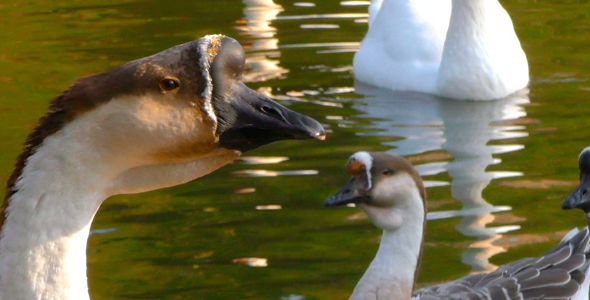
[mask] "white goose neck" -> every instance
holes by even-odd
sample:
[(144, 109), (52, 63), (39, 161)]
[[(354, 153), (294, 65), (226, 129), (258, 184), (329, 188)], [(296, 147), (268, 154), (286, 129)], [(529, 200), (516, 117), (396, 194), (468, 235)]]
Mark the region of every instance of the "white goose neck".
[[(181, 184), (202, 176), (232, 161), (240, 153), (230, 150), (202, 147), (179, 153), (159, 153), (163, 150), (174, 150), (174, 146), (185, 141), (165, 130), (170, 118), (178, 118), (181, 107), (156, 105), (157, 101), (145, 96), (140, 99), (132, 98), (114, 99), (72, 121), (56, 132), (45, 138), (27, 159), (10, 195), (4, 212), (5, 218), (0, 234), (0, 300), (42, 299), (63, 300), (89, 300), (86, 276), (86, 247), (91, 223), (99, 207), (105, 199), (114, 194), (138, 193)], [(197, 145), (214, 145), (211, 132), (206, 128), (185, 126), (171, 131), (185, 133)], [(195, 117), (189, 113), (180, 116), (191, 120)], [(174, 157), (164, 161), (163, 157)]]
[[(485, 35), (488, 28), (486, 24), (487, 19), (493, 4), (485, 2), (498, 2), (495, 0), (453, 0), (452, 3), (451, 16), (449, 28), (446, 39), (450, 39), (454, 43), (461, 42), (466, 43), (466, 40), (481, 39), (486, 38), (480, 35)], [(495, 4), (499, 7), (499, 3)]]
[(424, 214), (420, 215), (409, 214), (405, 216), (403, 225), (397, 230), (384, 230), (382, 240), (376, 256), (367, 270), (355, 288), (355, 289), (349, 300), (370, 300), (410, 299), (414, 282), (414, 277), (421, 249), (424, 220)]
[(498, 1), (496, 0), (452, 0), (452, 13), (460, 12), (464, 12), (465, 16), (469, 15), (474, 16), (483, 15), (485, 8), (486, 1)]
[(0, 239), (0, 300), (23, 299), (89, 299), (86, 276), (86, 247), (90, 226), (94, 216), (100, 205), (107, 196), (104, 191), (109, 178), (104, 160), (97, 160), (95, 156), (101, 154), (93, 151), (83, 151), (83, 145), (73, 143), (66, 129), (46, 139), (36, 153), (29, 157), (21, 175), (15, 186), (17, 192), (10, 197)]
[[(138, 98), (113, 99), (90, 112), (85, 113), (45, 139), (26, 160), (20, 175), (11, 189), (4, 213), (5, 219), (0, 232), (0, 300), (42, 299), (63, 300), (89, 300), (86, 276), (86, 247), (91, 223), (97, 210), (104, 200), (113, 194), (138, 193), (181, 184), (205, 175), (232, 161), (240, 152), (216, 148), (210, 129), (202, 124), (191, 127), (192, 121), (181, 122), (186, 119), (195, 120), (194, 112), (171, 104), (158, 106), (158, 102), (148, 95)], [(186, 152), (187, 137), (196, 145)], [(179, 127), (169, 130), (170, 124), (180, 123)]]

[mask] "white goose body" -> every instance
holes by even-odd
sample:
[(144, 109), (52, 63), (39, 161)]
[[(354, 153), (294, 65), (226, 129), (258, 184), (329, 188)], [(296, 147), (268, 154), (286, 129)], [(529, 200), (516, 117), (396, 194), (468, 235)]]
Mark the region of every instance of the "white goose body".
[(526, 87), (529, 80), (527, 59), (516, 35), (510, 17), (497, 0), (442, 0), (437, 1), (395, 0), (385, 0), (379, 5), (371, 5), (370, 14), (377, 12), (376, 16), (369, 16), (369, 29), (353, 61), (355, 76), (358, 80), (376, 86), (397, 90), (405, 90), (422, 92), (450, 98), (476, 100), (488, 100), (502, 98)]
[(353, 65), (355, 78), (363, 82), (380, 87), (396, 90), (406, 90), (430, 93), (435, 91), (436, 79), (442, 56), (443, 48), (451, 11), (450, 0), (423, 0), (419, 1), (403, 0), (384, 0), (371, 2), (369, 20), (369, 29), (353, 59)]
[[(377, 254), (355, 289), (349, 300), (456, 299), (486, 299), (490, 300), (505, 299), (588, 299), (588, 287), (590, 283), (590, 252), (588, 245), (590, 235), (588, 227), (581, 231), (575, 229), (568, 233), (561, 242), (540, 257), (523, 259), (501, 266), (491, 273), (470, 275), (454, 281), (414, 291), (412, 290), (420, 266), (426, 210), (424, 205), (426, 198), (423, 183), (417, 171), (405, 159), (385, 153), (358, 152), (349, 159), (347, 170), (352, 176), (351, 180), (336, 194), (327, 200), (325, 206), (337, 206), (355, 203), (365, 210), (371, 221), (378, 227), (383, 229), (383, 237)], [(368, 155), (373, 158), (370, 164), (363, 163)], [(372, 183), (367, 182), (371, 178)]]
[[(102, 202), (111, 195), (143, 192), (184, 183), (207, 174), (232, 161), (240, 153), (274, 141), (285, 139), (323, 138), (324, 132), (320, 125), (312, 119), (295, 113), (248, 89), (241, 81), (244, 62), (243, 50), (234, 39), (216, 35), (172, 48), (150, 57), (128, 63), (110, 71), (80, 79), (52, 102), (49, 113), (43, 117), (28, 139), (15, 171), (9, 180), (0, 221), (0, 300), (44, 299), (59, 300), (89, 300), (86, 276), (86, 245), (92, 220)], [(281, 115), (282, 119), (272, 116)]]

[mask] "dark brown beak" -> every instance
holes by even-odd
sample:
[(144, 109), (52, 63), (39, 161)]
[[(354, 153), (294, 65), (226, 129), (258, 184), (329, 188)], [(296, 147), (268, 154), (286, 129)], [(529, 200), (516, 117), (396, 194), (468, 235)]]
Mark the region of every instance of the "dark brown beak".
[(364, 173), (358, 175), (352, 176), (350, 180), (337, 193), (332, 196), (328, 198), (324, 204), (324, 207), (343, 206), (352, 203), (356, 204), (361, 203), (368, 203), (370, 200), (370, 191), (368, 179), (366, 173), (362, 172)]
[(218, 120), (217, 134), (220, 138), (220, 145), (225, 148), (245, 152), (276, 141), (294, 139), (325, 139), (325, 131), (319, 122), (309, 117), (295, 112), (248, 88), (242, 81), (242, 74), (245, 62), (245, 55), (242, 47), (238, 42), (228, 37), (224, 37), (221, 41), (217, 54), (212, 63), (210, 72), (213, 84), (213, 104)]

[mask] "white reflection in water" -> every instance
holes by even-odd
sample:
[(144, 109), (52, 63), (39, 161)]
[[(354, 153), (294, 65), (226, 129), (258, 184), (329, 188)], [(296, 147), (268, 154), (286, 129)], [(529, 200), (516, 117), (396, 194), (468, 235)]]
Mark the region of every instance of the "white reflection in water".
[(301, 15), (283, 16), (277, 17), (277, 20), (297, 20), (320, 19), (347, 19), (364, 18), (368, 17), (368, 13), (340, 13), (336, 14), (317, 14)]
[(445, 150), (452, 155), (453, 161), (430, 162), (416, 167), (423, 176), (447, 172), (452, 179), (450, 184), (452, 197), (462, 202), (464, 207), (460, 210), (432, 212), (427, 215), (429, 220), (456, 217), (463, 217), (456, 229), (466, 236), (478, 237), (480, 240), (470, 245), (463, 257), (463, 262), (471, 265), (474, 271), (489, 271), (496, 268), (487, 261), (492, 256), (506, 250), (493, 244), (503, 233), (520, 229), (516, 225), (493, 227), (485, 227), (495, 219), (493, 213), (511, 210), (509, 206), (494, 206), (483, 199), (482, 192), (492, 179), (504, 177), (521, 176), (521, 172), (484, 171), (490, 165), (500, 164), (501, 160), (492, 156), (498, 154), (522, 150), (524, 145), (487, 145), (491, 141), (518, 138), (528, 136), (524, 126), (510, 125), (511, 121), (527, 116), (523, 106), (529, 103), (527, 90), (507, 98), (494, 101), (476, 102), (437, 98), (433, 96), (419, 93), (392, 91), (370, 87), (356, 83), (356, 92), (367, 95), (364, 99), (355, 99), (355, 109), (365, 113), (363, 117), (372, 118), (371, 130), (361, 134), (403, 138), (383, 143), (392, 147), (390, 153), (403, 156), (414, 155), (437, 150)]
[(304, 7), (314, 7), (316, 6), (315, 3), (307, 2), (297, 2), (293, 3), (293, 6)]
[(266, 177), (287, 176), (292, 176), (313, 175), (317, 175), (319, 172), (316, 170), (292, 170), (284, 171), (262, 170), (243, 170), (239, 171), (235, 171), (231, 173), (238, 176), (255, 177)]
[(268, 156), (270, 157), (254, 156), (244, 156), (237, 159), (236, 158), (236, 162), (244, 164), (277, 164), (288, 160), (290, 158), (286, 157), (276, 157)]
[(119, 230), (118, 228), (103, 228), (101, 229), (91, 229), (90, 231), (90, 235), (102, 235), (111, 233), (115, 232)]
[(338, 29), (339, 27), (339, 25), (335, 24), (301, 24), (300, 27), (302, 29)]
[(251, 187), (247, 187), (249, 188), (240, 188), (234, 189), (234, 193), (237, 194), (243, 194), (252, 193), (256, 191), (256, 189)]
[(369, 1), (341, 1), (340, 4), (342, 6), (367, 6), (371, 4), (371, 2)]
[(302, 300), (307, 299), (304, 296), (296, 294), (291, 294), (287, 296), (283, 296), (279, 299), (284, 300)]
[(360, 42), (327, 42), (325, 43), (313, 43), (293, 44), (289, 44), (280, 46), (281, 49), (300, 48), (328, 48), (328, 50), (319, 50), (315, 53), (322, 54), (334, 53), (347, 52), (356, 52), (360, 46)]
[(277, 29), (271, 26), (272, 21), (276, 19), (278, 14), (284, 10), (282, 6), (276, 4), (271, 0), (244, 0), (244, 19), (238, 20), (236, 29), (240, 30), (242, 35), (246, 35), (250, 39), (243, 39), (242, 44), (247, 51), (246, 64), (246, 72), (243, 76), (243, 81), (250, 82), (264, 81), (280, 77), (289, 71), (279, 65), (280, 52), (278, 50), (278, 45), (279, 41), (276, 37)]
[(282, 206), (280, 205), (259, 205), (254, 208), (257, 210), (278, 210), (282, 209)]
[(268, 261), (266, 258), (250, 257), (246, 257), (244, 258), (237, 258), (232, 260), (232, 263), (237, 264), (241, 264), (246, 265), (252, 267), (267, 267), (268, 265)]

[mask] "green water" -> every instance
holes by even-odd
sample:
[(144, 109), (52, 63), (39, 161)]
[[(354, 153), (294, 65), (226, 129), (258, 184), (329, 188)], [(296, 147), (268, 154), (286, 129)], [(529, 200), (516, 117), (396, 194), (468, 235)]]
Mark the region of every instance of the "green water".
[[(182, 186), (139, 195), (113, 197), (105, 202), (94, 221), (88, 249), (88, 270), (91, 298), (96, 299), (280, 299), (300, 295), (308, 299), (346, 299), (376, 251), (380, 234), (356, 209), (323, 209), (320, 204), (348, 178), (342, 167), (351, 153), (360, 150), (385, 150), (409, 157), (429, 182), (429, 211), (457, 211), (465, 207), (489, 211), (465, 217), (447, 217), (429, 221), (420, 285), (443, 281), (529, 255), (540, 255), (561, 237), (564, 231), (584, 224), (581, 212), (562, 212), (560, 202), (577, 182), (577, 154), (590, 143), (588, 138), (590, 82), (589, 25), (590, 4), (585, 1), (501, 1), (511, 15), (529, 61), (531, 73), (530, 93), (509, 99), (483, 103), (448, 101), (422, 95), (386, 92), (355, 85), (350, 71), (354, 51), (365, 32), (367, 24), (354, 21), (363, 18), (367, 6), (343, 6), (336, 0), (317, 1), (314, 7), (297, 6), (291, 1), (275, 1), (280, 7), (262, 9), (249, 8), (240, 1), (38, 1), (0, 1), (0, 180), (6, 181), (24, 140), (46, 108), (49, 101), (78, 77), (102, 71), (117, 65), (211, 33), (221, 33), (237, 38), (248, 49), (250, 87), (268, 89), (281, 103), (317, 119), (330, 131), (326, 141), (282, 142), (253, 151), (245, 156), (281, 156), (289, 159), (278, 164), (231, 164), (208, 176)], [(247, 170), (295, 171), (312, 170), (311, 175), (274, 176), (243, 176)], [(246, 257), (267, 258), (267, 267), (252, 267), (231, 261)], [(281, 205), (280, 210), (256, 210), (257, 205)], [(327, 27), (309, 28), (309, 24), (331, 24)], [(235, 193), (247, 187), (252, 193)]]

